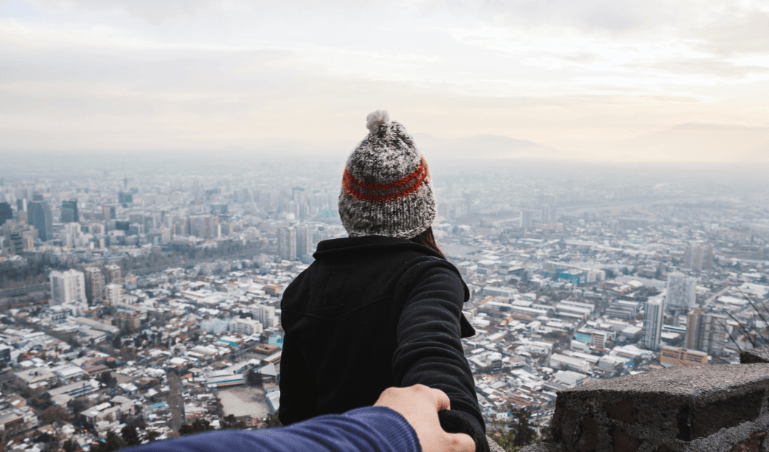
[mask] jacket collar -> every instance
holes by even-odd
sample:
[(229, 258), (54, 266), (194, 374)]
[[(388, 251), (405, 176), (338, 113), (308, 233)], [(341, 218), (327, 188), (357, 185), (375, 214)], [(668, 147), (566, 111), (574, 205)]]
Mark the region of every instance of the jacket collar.
[(407, 239), (373, 235), (341, 238), (326, 240), (319, 242), (316, 251), (312, 256), (316, 259), (324, 257), (331, 257), (343, 253), (366, 251), (370, 252), (382, 249), (390, 249), (394, 248), (413, 249), (432, 256), (441, 257), (438, 253), (427, 247), (411, 241)]

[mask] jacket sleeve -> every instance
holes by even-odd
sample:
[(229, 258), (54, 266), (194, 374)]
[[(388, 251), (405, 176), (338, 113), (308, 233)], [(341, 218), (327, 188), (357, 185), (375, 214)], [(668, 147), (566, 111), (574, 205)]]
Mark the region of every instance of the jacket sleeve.
[(301, 452), (307, 451), (330, 452), (398, 452), (409, 451), (418, 452), (422, 449), (415, 431), (399, 413), (387, 407), (377, 406), (352, 410), (340, 415), (331, 415), (321, 416), (290, 426), (264, 430), (244, 431), (220, 431), (203, 433), (129, 448), (126, 452)]
[(421, 384), (444, 391), (449, 397), (452, 411), (459, 411), (480, 432), (485, 434), (485, 425), (476, 396), (474, 380), (460, 341), (460, 322), (461, 310), (464, 299), (464, 287), (458, 274), (443, 263), (421, 263), (426, 267), (424, 271), (417, 270), (418, 274), (408, 285), (413, 287), (406, 296), (397, 326), (396, 338), (397, 344), (393, 359), (393, 368), (396, 385), (400, 387)]
[(284, 338), (283, 348), (281, 356), (280, 385), (280, 405), (278, 411), (279, 420), (283, 425), (287, 425), (306, 420), (320, 414), (317, 409), (316, 401), (318, 396), (315, 382), (310, 375), (304, 361), (297, 333), (293, 332), (287, 332)]

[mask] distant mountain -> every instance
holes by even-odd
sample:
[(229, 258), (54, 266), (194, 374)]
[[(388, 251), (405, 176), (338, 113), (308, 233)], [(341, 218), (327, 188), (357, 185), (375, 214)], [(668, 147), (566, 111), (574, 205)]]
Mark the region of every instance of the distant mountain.
[(491, 159), (504, 158), (545, 159), (560, 157), (558, 151), (530, 141), (495, 135), (480, 135), (454, 139), (439, 138), (428, 134), (416, 133), (414, 137), (417, 146), (426, 156), (439, 158), (443, 157)]
[(615, 148), (620, 160), (697, 161), (703, 162), (714, 161), (736, 161), (769, 162), (769, 127), (749, 127), (730, 125), (692, 123), (678, 125), (662, 131), (619, 143)]

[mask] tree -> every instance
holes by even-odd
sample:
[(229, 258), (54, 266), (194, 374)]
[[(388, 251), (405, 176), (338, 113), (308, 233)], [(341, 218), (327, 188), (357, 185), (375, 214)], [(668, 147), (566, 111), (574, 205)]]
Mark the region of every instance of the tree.
[(200, 419), (195, 419), (192, 424), (183, 424), (179, 430), (180, 437), (181, 436), (208, 431), (213, 429), (208, 421)]
[(139, 437), (136, 426), (134, 425), (125, 425), (121, 430), (121, 436), (125, 443), (129, 446), (139, 445), (141, 443)]
[(220, 430), (246, 429), (247, 427), (244, 421), (238, 421), (233, 414), (231, 414), (221, 418), (220, 423)]
[(69, 412), (64, 406), (55, 405), (46, 409), (40, 416), (40, 421), (41, 425), (47, 425), (65, 420), (69, 417)]
[(530, 413), (528, 409), (524, 408), (518, 408), (513, 411), (513, 416), (516, 421), (515, 429), (515, 445), (522, 447), (528, 445), (534, 441), (536, 434), (535, 430), (529, 426)]
[(66, 452), (75, 452), (77, 451), (79, 447), (77, 443), (73, 440), (71, 439), (67, 439), (62, 445), (63, 450)]
[(492, 426), (489, 430), (488, 435), (491, 438), (503, 449), (507, 452), (514, 452), (519, 450), (519, 448), (515, 446), (515, 434), (511, 429), (506, 430), (503, 422), (496, 420), (492, 422)]
[(101, 442), (91, 444), (91, 452), (113, 452), (127, 447), (126, 442), (122, 438), (111, 431), (109, 431), (105, 440)]
[(161, 436), (159, 432), (151, 430), (146, 432), (145, 437), (145, 441), (146, 439), (147, 443), (151, 443), (155, 441), (159, 436)]

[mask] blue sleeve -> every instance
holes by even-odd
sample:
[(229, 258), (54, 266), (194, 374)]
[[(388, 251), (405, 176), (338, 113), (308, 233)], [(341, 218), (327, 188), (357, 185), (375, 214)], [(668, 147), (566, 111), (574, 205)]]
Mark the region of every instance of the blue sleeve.
[(415, 432), (408, 422), (397, 412), (387, 407), (375, 406), (351, 410), (343, 414), (319, 416), (290, 426), (263, 430), (235, 430), (208, 432), (134, 447), (125, 450), (129, 452), (290, 452), (308, 451), (331, 452), (406, 452), (410, 451), (421, 452), (421, 447)]

